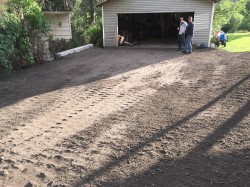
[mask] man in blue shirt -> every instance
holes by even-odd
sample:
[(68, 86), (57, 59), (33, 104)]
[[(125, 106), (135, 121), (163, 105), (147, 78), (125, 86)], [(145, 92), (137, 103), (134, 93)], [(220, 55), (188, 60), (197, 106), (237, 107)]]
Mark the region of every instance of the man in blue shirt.
[(186, 37), (185, 46), (185, 50), (182, 52), (188, 53), (192, 53), (192, 41), (194, 34), (194, 24), (192, 20), (193, 19), (190, 15), (188, 19), (188, 24), (186, 30)]

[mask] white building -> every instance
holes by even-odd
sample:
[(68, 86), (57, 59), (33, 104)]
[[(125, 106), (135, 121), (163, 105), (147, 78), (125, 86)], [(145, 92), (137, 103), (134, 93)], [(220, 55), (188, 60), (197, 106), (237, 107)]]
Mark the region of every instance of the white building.
[(166, 42), (171, 41), (168, 39), (176, 39), (177, 35), (177, 29), (180, 17), (184, 17), (185, 21), (190, 16), (194, 17), (195, 29), (195, 34), (193, 40), (193, 44), (204, 44), (210, 47), (210, 39), (212, 28), (213, 17), (216, 0), (140, 0), (105, 0), (97, 6), (102, 7), (103, 27), (103, 32), (104, 46), (117, 46), (118, 44), (117, 37), (118, 33), (123, 31), (127, 32), (128, 38), (129, 40), (148, 39), (166, 39)]
[(70, 39), (72, 38), (71, 23), (71, 12), (69, 11), (43, 11), (43, 12), (49, 23), (50, 27), (50, 33), (53, 37), (55, 39)]

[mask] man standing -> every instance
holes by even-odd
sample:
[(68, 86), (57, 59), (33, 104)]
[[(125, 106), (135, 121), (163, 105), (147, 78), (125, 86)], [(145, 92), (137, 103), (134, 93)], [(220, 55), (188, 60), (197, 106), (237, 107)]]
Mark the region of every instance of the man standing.
[(181, 48), (185, 48), (185, 33), (187, 25), (187, 22), (184, 21), (183, 17), (180, 17), (180, 26), (176, 29), (179, 30), (178, 41), (178, 49), (181, 50), (183, 49)]
[(182, 52), (188, 53), (192, 53), (192, 41), (194, 34), (194, 24), (192, 20), (192, 18), (190, 15), (188, 19), (188, 24), (186, 30), (186, 35), (185, 46), (185, 50)]

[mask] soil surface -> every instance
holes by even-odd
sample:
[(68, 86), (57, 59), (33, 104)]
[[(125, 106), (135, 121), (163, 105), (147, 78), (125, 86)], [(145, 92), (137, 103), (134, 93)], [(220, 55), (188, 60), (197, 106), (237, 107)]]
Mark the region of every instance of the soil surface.
[(230, 53), (219, 50), (197, 50), (189, 55), (185, 55), (178, 51), (162, 49), (147, 49), (120, 48), (116, 49), (93, 49), (69, 56), (63, 59), (17, 72), (6, 78), (1, 78), (0, 83), (0, 186), (12, 187), (53, 186), (51, 187), (75, 186), (105, 186), (109, 187), (124, 186), (236, 186), (245, 187), (250, 185), (250, 53)]

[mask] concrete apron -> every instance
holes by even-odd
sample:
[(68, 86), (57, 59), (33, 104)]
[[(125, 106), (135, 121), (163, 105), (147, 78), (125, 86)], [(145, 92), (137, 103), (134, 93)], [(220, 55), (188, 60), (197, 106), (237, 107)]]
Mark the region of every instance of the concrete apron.
[(74, 53), (90, 49), (91, 48), (93, 48), (93, 44), (89, 44), (84, 46), (83, 46), (72, 49), (67, 50), (62, 52), (57, 53), (57, 57), (60, 58)]

